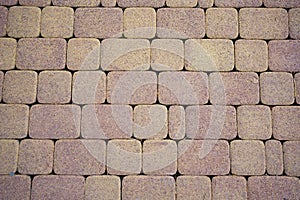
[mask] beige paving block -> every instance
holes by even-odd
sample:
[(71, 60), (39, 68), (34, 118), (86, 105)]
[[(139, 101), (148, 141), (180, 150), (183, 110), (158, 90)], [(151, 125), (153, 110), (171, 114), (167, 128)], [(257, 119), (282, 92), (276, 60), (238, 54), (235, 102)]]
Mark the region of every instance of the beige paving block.
[(283, 153), (282, 146), (280, 142), (281, 141), (273, 140), (269, 140), (265, 142), (266, 154), (266, 161), (267, 173), (270, 175), (281, 175), (283, 172)]
[(266, 169), (265, 148), (264, 143), (261, 141), (249, 140), (235, 140), (230, 143), (231, 168), (231, 173), (235, 175), (262, 175), (264, 174)]
[(18, 172), (22, 174), (50, 174), (52, 171), (53, 162), (54, 142), (51, 140), (37, 140), (25, 139), (20, 142), (19, 154), (18, 165)]
[(33, 71), (20, 71), (14, 70), (12, 71), (7, 71), (5, 74), (4, 82), (3, 87), (3, 101), (7, 103), (18, 103), (29, 104), (34, 103), (36, 99), (37, 81), (37, 73)]
[(197, 5), (197, 1), (199, 0), (166, 0), (166, 5), (169, 7), (195, 7)]
[(127, 0), (117, 0), (118, 6), (123, 7), (155, 7), (153, 8), (163, 7), (165, 3), (165, 0), (154, 0), (156, 1), (150, 0), (141, 0), (137, 1)]
[(107, 148), (107, 170), (108, 174), (123, 175), (136, 174), (140, 174), (142, 167), (142, 146), (140, 141), (132, 139), (128, 140), (112, 140), (108, 141)]
[(238, 134), (241, 139), (258, 139), (263, 140), (270, 139), (272, 135), (272, 122), (271, 111), (269, 107), (268, 106), (260, 105), (243, 105), (237, 108), (237, 118), (238, 130)]
[(210, 200), (211, 198), (211, 182), (209, 178), (205, 176), (178, 176), (176, 180), (176, 182), (177, 200), (198, 200), (196, 199)]
[(124, 36), (128, 38), (151, 38), (155, 37), (156, 31), (156, 13), (154, 9), (152, 8), (126, 8), (124, 12)]
[(168, 114), (168, 121), (169, 137), (174, 140), (179, 140), (184, 138), (185, 136), (186, 125), (185, 118), (185, 110), (183, 106), (170, 106)]
[(229, 146), (228, 142), (224, 140), (183, 140), (178, 142), (178, 171), (183, 175), (224, 175), (229, 173), (230, 169)]
[(213, 6), (214, 2), (214, 0), (198, 0), (198, 3), (199, 7), (204, 8), (208, 8)]
[(28, 129), (29, 113), (29, 107), (26, 105), (11, 104), (7, 105), (5, 104), (0, 104), (0, 138), (19, 138), (19, 139), (23, 138), (27, 136)]
[(17, 43), (15, 39), (11, 38), (0, 38), (0, 50), (1, 48), (0, 57), (0, 70), (9, 70), (15, 68), (16, 52), (17, 47)]
[(288, 13), (289, 15), (289, 34), (291, 38), (296, 39), (300, 39), (300, 8), (292, 8), (294, 9), (290, 9)]
[(232, 41), (223, 39), (206, 39), (200, 40), (190, 39), (185, 42), (185, 68), (190, 71), (231, 71), (234, 67), (234, 46)]
[(296, 101), (299, 105), (300, 103), (300, 73), (296, 73), (298, 74), (295, 74), (294, 78), (295, 86), (295, 95)]
[(55, 143), (54, 162), (54, 172), (57, 174), (61, 174), (66, 175), (64, 174), (83, 175), (102, 174), (105, 172), (106, 156), (106, 146), (105, 141), (99, 140), (84, 140), (59, 140)]
[[(284, 168), (285, 172), (288, 176), (300, 176), (300, 156), (299, 158), (300, 152), (300, 142), (298, 141), (286, 141), (283, 145), (284, 164)], [(299, 196), (300, 198), (300, 193)]]
[(4, 78), (4, 74), (1, 70), (0, 72), (0, 102), (2, 99), (2, 95), (3, 97), (2, 93), (3, 87)]
[(114, 7), (116, 4), (116, 0), (101, 0), (101, 5), (104, 7)]
[(286, 10), (279, 8), (268, 9), (266, 8), (242, 8), (239, 12), (239, 29), (241, 38), (250, 39), (266, 39), (264, 40), (273, 39), (284, 39), (288, 37), (288, 14)]
[(31, 181), (30, 177), (25, 175), (19, 175), (11, 176), (8, 175), (4, 176), (0, 176), (0, 198), (3, 199), (7, 199), (24, 200), (28, 200), (30, 199), (30, 195)]
[(8, 14), (8, 9), (6, 7), (2, 6), (0, 6), (0, 35), (1, 37), (6, 35), (7, 20)]
[(30, 6), (43, 7), (50, 6), (51, 2), (51, 0), (19, 0), (19, 4), (23, 6)]
[(205, 15), (203, 9), (199, 8), (162, 8), (157, 10), (157, 36), (160, 38), (178, 38), (182, 39), (193, 38), (203, 38), (205, 34)]
[(235, 7), (239, 8), (248, 7), (258, 7), (262, 6), (262, 4), (263, 0), (214, 0), (215, 6), (220, 7)]
[(0, 0), (0, 5), (10, 6), (15, 5), (17, 4), (18, 0)]
[(85, 199), (88, 200), (96, 200), (94, 199), (103, 200), (112, 199), (116, 200), (120, 200), (120, 193), (121, 183), (120, 178), (116, 176), (111, 176), (105, 175), (103, 176), (90, 176), (86, 178), (85, 185)]
[(264, 0), (264, 6), (269, 7), (282, 7), (289, 8), (298, 7), (300, 6), (300, 2), (297, 0)]
[(40, 33), (41, 10), (41, 9), (37, 7), (23, 6), (14, 6), (9, 9), (8, 16), (7, 32), (8, 36), (16, 38), (31, 37), (38, 37)]
[(0, 140), (0, 157), (1, 161), (0, 170), (0, 174), (6, 174), (15, 173), (17, 169), (18, 154), (19, 148), (19, 142), (16, 140)]
[(265, 72), (261, 74), (260, 75), (260, 88), (261, 100), (263, 104), (272, 105), (288, 105), (293, 104), (294, 100), (294, 93), (295, 95), (293, 77), (291, 73), (281, 72)]
[(100, 5), (100, 0), (62, 0), (64, 1), (60, 0), (52, 0), (53, 5), (55, 6), (59, 6), (76, 7), (95, 7)]
[(165, 106), (156, 104), (157, 105), (137, 105), (134, 109), (134, 114), (133, 118), (134, 122), (133, 131), (135, 137), (141, 139), (162, 139), (166, 137), (168, 133), (168, 118), (167, 109)]

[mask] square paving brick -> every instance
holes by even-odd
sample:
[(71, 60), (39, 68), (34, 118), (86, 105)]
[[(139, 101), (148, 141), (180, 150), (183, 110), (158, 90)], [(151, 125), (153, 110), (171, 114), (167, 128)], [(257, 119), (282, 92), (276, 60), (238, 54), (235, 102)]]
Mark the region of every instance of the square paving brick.
[(211, 198), (211, 182), (209, 178), (205, 176), (178, 176), (176, 180), (177, 200), (196, 200), (200, 199), (205, 200), (210, 200)]
[(283, 172), (283, 153), (282, 146), (280, 142), (281, 141), (273, 140), (267, 140), (265, 144), (266, 151), (266, 155), (267, 173), (270, 175), (281, 175)]
[(215, 4), (215, 6), (220, 7), (235, 7), (239, 8), (248, 7), (260, 7), (262, 4), (263, 0), (214, 0)]
[(163, 7), (165, 3), (165, 0), (154, 0), (156, 1), (150, 0), (141, 0), (137, 1), (127, 0), (117, 0), (118, 6), (123, 7), (155, 7), (153, 8)]
[(134, 118), (133, 116), (134, 122), (133, 130), (135, 138), (144, 139), (161, 139), (166, 137), (168, 133), (168, 118), (167, 109), (165, 106), (156, 104), (157, 105), (137, 105), (134, 109)]
[(17, 4), (18, 0), (0, 0), (0, 5), (10, 6), (15, 5)]
[(111, 140), (108, 142), (107, 149), (107, 170), (108, 174), (124, 175), (135, 174), (140, 174), (142, 167), (142, 146), (140, 141), (131, 139), (132, 140)]
[(199, 0), (166, 0), (166, 5), (169, 7), (195, 7), (197, 5), (197, 1)]
[(35, 176), (32, 181), (31, 200), (38, 200), (42, 199), (46, 200), (59, 199), (65, 199), (80, 200), (84, 199), (84, 184), (85, 180), (84, 177), (80, 176), (66, 176), (46, 175), (42, 175), (40, 176)]
[(77, 8), (75, 14), (74, 33), (76, 37), (89, 37), (100, 38), (121, 37), (123, 30), (123, 13), (122, 9), (118, 8)]
[(300, 39), (300, 8), (292, 8), (294, 9), (290, 9), (288, 13), (289, 13), (289, 27), (290, 37), (294, 39)]
[[(15, 173), (17, 169), (17, 165), (19, 146), (19, 142), (16, 140), (0, 140), (0, 157), (1, 161), (0, 170), (0, 174), (6, 174)], [(1, 193), (0, 195), (1, 197)]]
[(235, 42), (235, 66), (237, 70), (242, 71), (259, 72), (266, 71), (268, 68), (268, 47), (266, 41), (260, 40), (239, 40)]
[(8, 10), (6, 7), (2, 6), (0, 6), (0, 35), (1, 37), (6, 35), (7, 20)]
[(219, 39), (206, 39), (200, 40), (190, 39), (185, 42), (185, 61), (186, 63), (185, 68), (190, 71), (231, 71), (234, 67), (234, 45), (231, 40)]
[(213, 6), (214, 2), (214, 0), (198, 0), (198, 3), (199, 7), (204, 8), (208, 8)]
[(288, 14), (286, 10), (279, 8), (270, 9), (264, 8), (242, 8), (239, 12), (239, 23), (240, 37), (248, 39), (284, 39), (288, 37)]
[(298, 7), (300, 6), (300, 2), (297, 0), (264, 0), (264, 6), (269, 7), (282, 7), (289, 8)]
[(168, 116), (168, 120), (169, 124), (168, 125), (169, 133), (169, 137), (174, 140), (179, 140), (184, 138), (185, 136), (185, 130), (186, 126), (185, 119), (185, 110), (183, 106), (170, 106)]
[(249, 140), (235, 140), (230, 143), (231, 168), (231, 173), (237, 175), (263, 175), (265, 172), (266, 166), (265, 151), (265, 147), (263, 142), (261, 141)]
[(72, 99), (73, 103), (80, 104), (105, 103), (104, 102), (106, 98), (106, 76), (104, 72), (100, 71), (78, 71), (80, 72), (75, 72), (73, 77), (72, 94)]
[(171, 140), (146, 140), (143, 144), (143, 173), (149, 175), (153, 174), (154, 175), (171, 175), (176, 173), (177, 169), (177, 145), (175, 141)]
[(175, 181), (173, 177), (167, 176), (128, 176), (123, 179), (122, 184), (122, 200), (143, 199), (148, 199), (175, 200)]
[(66, 103), (70, 102), (71, 98), (71, 93), (72, 75), (70, 72), (66, 71), (44, 71), (39, 74), (38, 87), (37, 100), (38, 98), (39, 103)]
[(299, 158), (300, 152), (300, 141), (288, 141), (283, 144), (283, 145), (284, 165), (285, 173), (290, 176), (300, 176), (300, 156)]
[(0, 38), (0, 50), (1, 48), (0, 55), (0, 61), (1, 59), (0, 66), (0, 70), (9, 70), (14, 68), (15, 66), (16, 55), (17, 43), (15, 39), (9, 38)]
[(53, 5), (55, 6), (59, 6), (76, 7), (95, 7), (100, 5), (100, 0), (52, 0)]
[(288, 105), (293, 104), (294, 100), (295, 91), (294, 90), (294, 83), (292, 74), (284, 72), (267, 72), (260, 74), (260, 88), (261, 100), (263, 104), (272, 105)]
[(34, 103), (36, 99), (37, 81), (37, 73), (33, 71), (20, 71), (14, 70), (12, 71), (7, 71), (5, 74), (4, 82), (3, 87), (3, 101), (7, 103), (22, 103), (29, 104)]
[(0, 72), (0, 102), (2, 99), (2, 94), (3, 86), (4, 78), (4, 74), (1, 70)]
[(105, 172), (106, 156), (106, 146), (105, 141), (99, 140), (59, 140), (55, 143), (54, 164), (54, 172), (57, 174), (66, 174), (83, 175), (102, 174)]
[(53, 161), (54, 145), (53, 141), (49, 140), (35, 140), (25, 139), (20, 142), (19, 154), (18, 167), (18, 171), (22, 174), (48, 174), (52, 172)]
[(155, 37), (156, 31), (156, 13), (154, 9), (152, 8), (126, 8), (124, 12), (124, 36), (128, 38), (151, 38)]
[(32, 6), (43, 7), (50, 6), (51, 2), (51, 0), (19, 0), (19, 4), (23, 6)]
[(65, 69), (66, 51), (66, 40), (59, 38), (29, 38), (27, 39), (20, 39), (18, 42), (17, 54), (16, 61), (16, 65), (18, 69), (44, 70), (49, 69)]
[(114, 7), (116, 4), (116, 0), (101, 0), (101, 5), (104, 7)]
[(29, 134), (31, 138), (47, 138), (52, 139), (71, 138), (75, 138), (79, 137), (80, 133), (80, 125), (81, 111), (79, 106), (73, 105), (35, 105), (31, 107), (30, 114)]
[(298, 74), (295, 74), (294, 78), (295, 84), (295, 95), (296, 101), (299, 105), (300, 103), (300, 73), (296, 73)]
[(182, 39), (191, 38), (203, 38), (205, 35), (205, 15), (203, 9), (199, 8), (162, 8), (157, 10), (157, 36), (160, 38), (178, 38)]
[(90, 176), (86, 178), (85, 187), (85, 199), (88, 200), (96, 200), (94, 199), (103, 200), (111, 199), (116, 200), (120, 200), (121, 192), (120, 190), (121, 186), (121, 182), (119, 177), (115, 176), (107, 176), (103, 175), (105, 176)]
[(72, 8), (64, 7), (60, 7), (51, 6), (47, 7), (42, 10), (41, 23), (41, 34), (43, 37), (68, 38), (72, 37), (73, 33), (74, 16), (74, 12)]
[(19, 138), (19, 139), (23, 138), (27, 136), (28, 129), (29, 113), (29, 107), (25, 105), (9, 104), (11, 105), (0, 104), (0, 138)]
[(81, 133), (84, 139), (85, 138), (109, 139), (118, 138), (116, 139), (126, 138), (130, 138), (133, 133), (133, 112), (132, 108), (128, 105), (88, 105), (83, 107), (82, 114), (81, 129)]
[(8, 176), (0, 176), (0, 199), (5, 199), (24, 200), (30, 200), (30, 193), (31, 181), (29, 176), (21, 175), (10, 176), (6, 175)]
[(41, 10), (40, 8), (36, 7), (18, 6), (14, 6), (9, 9), (8, 17), (7, 32), (8, 36), (16, 38), (31, 37), (38, 37), (40, 32)]
[(183, 140), (178, 143), (178, 170), (181, 174), (186, 175), (224, 175), (229, 173), (230, 169), (229, 146), (228, 142), (223, 140)]
[(209, 96), (208, 89), (208, 77), (206, 73), (200, 72), (163, 72), (159, 73), (158, 80), (158, 99), (161, 104), (168, 104), (166, 105), (175, 104), (185, 105), (198, 104), (207, 104)]

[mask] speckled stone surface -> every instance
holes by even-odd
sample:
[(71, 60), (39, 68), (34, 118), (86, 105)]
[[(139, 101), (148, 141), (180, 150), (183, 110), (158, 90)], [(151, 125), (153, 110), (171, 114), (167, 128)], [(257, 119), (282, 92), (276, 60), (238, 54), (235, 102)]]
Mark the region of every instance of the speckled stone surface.
[(19, 142), (16, 140), (0, 140), (0, 160), (1, 158), (0, 174), (5, 174), (7, 175), (11, 173), (15, 173), (17, 169), (18, 156), (19, 146)]
[(62, 6), (79, 7), (95, 7), (100, 5), (100, 0), (52, 0), (53, 5), (56, 6)]
[(260, 7), (262, 5), (263, 1), (264, 0), (214, 0), (215, 5), (218, 7), (235, 7), (239, 8), (246, 7)]
[(209, 178), (205, 176), (181, 176), (177, 177), (176, 182), (177, 200), (194, 200), (198, 199), (209, 200), (211, 199), (211, 182)]
[(101, 5), (105, 7), (114, 7), (116, 4), (116, 0), (101, 0)]
[(14, 68), (15, 66), (15, 61), (17, 44), (16, 40), (11, 38), (0, 38), (0, 50), (1, 48), (0, 57), (1, 60), (0, 65), (0, 70), (9, 70)]
[(271, 175), (281, 175), (283, 172), (284, 167), (283, 166), (283, 153), (282, 144), (279, 142), (281, 141), (273, 140), (269, 140), (265, 142), (266, 154), (266, 161), (267, 173)]
[(262, 0), (264, 1), (264, 5), (267, 7), (282, 7), (287, 8), (298, 7), (300, 6), (300, 2), (297, 0)]
[(194, 7), (197, 5), (197, 0), (166, 0), (166, 5), (169, 7)]
[(17, 4), (18, 0), (1, 0), (0, 3), (0, 5), (10, 6), (15, 5)]
[(299, 158), (300, 152), (300, 142), (298, 141), (286, 141), (285, 143), (284, 141), (283, 147), (284, 163), (285, 173), (289, 176), (300, 176), (300, 156)]
[(299, 105), (300, 103), (300, 73), (296, 73), (298, 74), (295, 74), (294, 78), (295, 84), (295, 95), (296, 101)]
[(290, 9), (288, 13), (289, 15), (289, 25), (290, 37), (294, 39), (300, 39), (300, 8), (292, 8), (294, 9)]
[(50, 6), (51, 2), (51, 0), (19, 0), (19, 4), (21, 5), (28, 6), (32, 6), (43, 7)]
[(185, 116), (185, 110), (183, 106), (170, 106), (168, 114), (168, 119), (169, 125), (168, 123), (169, 134), (168, 134), (171, 139), (175, 140), (179, 140), (184, 138), (185, 136), (186, 127)]
[(24, 200), (28, 200), (30, 199), (30, 195), (31, 181), (29, 176), (23, 175), (18, 175), (12, 176), (7, 175), (3, 176), (0, 176), (0, 198), (3, 199), (9, 199)]
[(7, 20), (8, 10), (6, 7), (2, 6), (0, 6), (0, 35), (1, 37), (6, 35)]
[(156, 1), (150, 0), (141, 0), (137, 1), (127, 0), (117, 0), (118, 6), (123, 7), (155, 7), (153, 8), (163, 7), (165, 3), (165, 0), (154, 0)]
[(204, 8), (208, 8), (213, 6), (214, 2), (214, 0), (198, 0), (198, 3), (199, 7)]
[(4, 74), (1, 70), (0, 72), (0, 102), (2, 99), (2, 94), (3, 92), (2, 93), (3, 88), (4, 76)]

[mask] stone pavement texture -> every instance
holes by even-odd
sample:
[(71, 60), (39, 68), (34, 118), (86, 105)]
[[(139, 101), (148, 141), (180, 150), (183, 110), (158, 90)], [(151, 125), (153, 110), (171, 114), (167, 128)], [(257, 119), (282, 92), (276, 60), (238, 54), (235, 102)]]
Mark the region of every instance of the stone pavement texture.
[(0, 200), (11, 200), (203, 200), (300, 200), (300, 0), (295, 0), (0, 0)]

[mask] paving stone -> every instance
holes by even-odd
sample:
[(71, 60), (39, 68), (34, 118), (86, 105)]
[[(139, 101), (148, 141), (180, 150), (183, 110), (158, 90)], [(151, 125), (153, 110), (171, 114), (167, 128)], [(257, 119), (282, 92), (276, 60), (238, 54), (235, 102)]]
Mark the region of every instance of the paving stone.
[(198, 0), (198, 3), (199, 7), (204, 8), (208, 8), (213, 6), (214, 2), (214, 0)]
[(24, 200), (29, 200), (30, 198), (30, 193), (31, 181), (29, 176), (21, 175), (10, 176), (6, 175), (8, 176), (0, 176), (0, 199), (5, 199)]
[(51, 0), (19, 0), (19, 4), (23, 6), (30, 6), (43, 7), (50, 6), (51, 2)]
[(300, 6), (300, 2), (297, 0), (264, 0), (264, 6), (269, 7), (282, 7), (289, 8), (298, 7)]
[(124, 36), (128, 38), (151, 38), (155, 37), (156, 31), (156, 13), (154, 9), (152, 8), (126, 8), (124, 12)]
[(203, 38), (205, 35), (205, 15), (203, 9), (199, 8), (162, 8), (157, 10), (157, 36), (160, 38), (178, 38), (182, 39), (193, 38)]
[(232, 40), (216, 39), (206, 39), (200, 40), (190, 39), (185, 42), (185, 68), (190, 71), (231, 71), (234, 67), (234, 46)]
[(1, 48), (0, 57), (0, 61), (1, 59), (0, 66), (0, 70), (9, 70), (14, 68), (15, 66), (16, 51), (17, 47), (17, 43), (15, 39), (11, 38), (0, 38), (0, 50)]
[(106, 154), (106, 146), (105, 141), (99, 140), (59, 140), (55, 143), (54, 164), (54, 172), (57, 174), (66, 174), (83, 175), (102, 174), (105, 172)]
[(0, 0), (0, 5), (10, 6), (15, 5), (17, 4), (18, 0)]
[(279, 8), (274, 9), (260, 8), (242, 8), (239, 12), (239, 25), (240, 37), (248, 39), (284, 39), (288, 37), (288, 14), (286, 10)]
[(142, 167), (142, 146), (140, 141), (131, 139), (129, 140), (112, 140), (108, 141), (107, 150), (107, 170), (108, 174), (124, 175), (135, 174), (140, 174)]
[(169, 7), (195, 7), (197, 5), (197, 1), (199, 0), (166, 0), (166, 5)]
[(107, 39), (102, 41), (101, 45), (101, 68), (106, 71), (121, 70), (148, 70), (150, 67), (150, 42), (145, 39)]
[(272, 122), (271, 111), (269, 107), (268, 106), (258, 105), (245, 105), (237, 108), (237, 118), (238, 130), (238, 134), (241, 139), (256, 139), (265, 140), (271, 138), (272, 134)]
[(266, 151), (266, 155), (267, 173), (270, 175), (281, 175), (283, 172), (283, 153), (282, 146), (280, 142), (281, 141), (273, 140), (267, 140), (265, 144)]
[(263, 104), (272, 105), (288, 105), (293, 104), (294, 100), (294, 85), (293, 78), (292, 74), (284, 72), (265, 72), (261, 74), (260, 73), (260, 78), (261, 100)]
[(137, 105), (134, 109), (134, 124), (133, 129), (134, 135), (136, 138), (143, 139), (161, 139), (166, 137), (168, 133), (168, 120), (167, 109), (165, 106), (156, 104), (157, 105)]
[(7, 103), (20, 103), (29, 104), (34, 103), (36, 99), (37, 81), (37, 73), (33, 71), (20, 71), (14, 70), (12, 71), (7, 71), (5, 74), (4, 82), (3, 87), (3, 101)]
[(114, 7), (116, 4), (116, 0), (101, 0), (101, 5), (104, 7)]
[(208, 91), (208, 77), (206, 73), (200, 72), (163, 72), (159, 73), (158, 80), (158, 99), (161, 104), (178, 104), (182, 105), (199, 104), (207, 104), (209, 96)]
[(104, 38), (117, 37), (121, 37), (123, 30), (123, 13), (122, 9), (118, 8), (78, 8), (75, 12), (75, 16), (74, 31), (75, 37), (83, 37)]
[[(17, 169), (18, 152), (19, 148), (19, 142), (16, 140), (0, 140), (0, 158), (2, 161), (1, 160), (0, 170), (0, 174), (6, 174), (15, 173)], [(0, 183), (1, 185), (1, 181)], [(0, 195), (1, 197), (1, 193)]]
[(86, 178), (85, 187), (85, 199), (88, 200), (96, 200), (94, 199), (103, 200), (112, 199), (116, 200), (120, 200), (120, 195), (121, 191), (120, 190), (121, 186), (121, 182), (119, 177), (115, 176), (107, 176), (103, 175), (105, 176), (90, 176)]
[[(300, 152), (300, 141), (286, 141), (283, 145), (284, 164), (285, 173), (290, 176), (300, 176), (300, 156), (299, 158)], [(299, 196), (300, 198), (300, 194), (299, 192)]]
[(203, 106), (188, 106), (186, 109), (186, 137), (193, 139), (226, 139), (230, 140), (235, 138), (237, 134), (236, 111), (234, 107), (230, 106), (221, 106), (205, 105)]
[(1, 70), (0, 72), (0, 102), (2, 99), (2, 94), (3, 86), (4, 78), (4, 74)]
[(265, 147), (263, 142), (261, 141), (249, 140), (236, 140), (231, 142), (230, 146), (231, 166), (231, 173), (237, 175), (263, 175), (265, 172), (266, 165), (265, 156)]
[(70, 72), (66, 71), (44, 71), (39, 74), (37, 99), (38, 99), (39, 103), (66, 103), (70, 102), (71, 98), (71, 93), (72, 75)]
[(300, 185), (299, 179), (295, 177), (277, 176), (256, 176), (252, 177), (249, 177), (248, 182), (248, 199), (250, 200), (263, 199), (299, 199), (300, 197), (300, 193), (299, 189)]
[(230, 169), (229, 146), (228, 142), (223, 140), (183, 140), (178, 142), (178, 170), (180, 174), (187, 175), (224, 175), (229, 173)]
[(9, 9), (8, 16), (7, 33), (9, 37), (19, 38), (28, 37), (38, 37), (40, 32), (41, 10), (40, 8), (36, 7), (18, 6), (14, 6)]
[(264, 0), (214, 0), (215, 4), (215, 6), (220, 7), (235, 7), (239, 8), (248, 7), (258, 7), (262, 6), (262, 1)]
[(29, 107), (25, 105), (10, 104), (8, 105), (4, 104), (0, 104), (0, 138), (19, 138), (19, 139), (23, 138), (27, 136), (28, 127), (29, 115)]
[(296, 101), (299, 105), (300, 103), (300, 73), (296, 73), (298, 74), (295, 74), (294, 78), (295, 84), (295, 95)]
[(137, 1), (127, 0), (117, 0), (118, 6), (123, 7), (155, 7), (153, 8), (163, 7), (165, 3), (165, 0), (154, 0), (156, 1), (150, 0), (141, 0)]
[(245, 178), (244, 177), (234, 176), (217, 176), (212, 178), (212, 196), (214, 200), (233, 199), (238, 200), (242, 200), (247, 199), (247, 182)]
[(32, 181), (31, 200), (36, 200), (43, 199), (47, 200), (54, 199), (67, 199), (80, 200), (84, 199), (84, 177), (80, 176), (68, 176), (46, 175), (42, 175), (40, 176), (35, 176)]
[(174, 140), (179, 140), (184, 138), (185, 136), (185, 130), (186, 126), (185, 119), (185, 110), (183, 106), (170, 106), (168, 116), (168, 120), (169, 124), (168, 125), (169, 133), (169, 137)]
[(95, 7), (100, 5), (100, 0), (62, 0), (64, 1), (60, 0), (52, 0), (53, 5), (55, 6), (59, 6), (76, 7)]
[(51, 6), (47, 7), (42, 10), (41, 27), (41, 34), (43, 37), (68, 38), (72, 37), (73, 33), (74, 16), (74, 12), (72, 8), (66, 7), (62, 7)]
[(128, 105), (88, 105), (83, 107), (82, 114), (81, 133), (84, 138), (95, 138), (99, 139), (130, 138), (133, 132), (133, 112), (132, 108)]
[(53, 161), (54, 143), (52, 140), (37, 140), (25, 139), (20, 142), (18, 166), (18, 171), (22, 174), (48, 174), (52, 172)]
[(294, 39), (300, 39), (300, 8), (292, 8), (294, 9), (290, 9), (288, 13), (289, 13), (289, 27), (290, 37)]
[(178, 176), (176, 180), (177, 200), (199, 200), (197, 199), (210, 200), (211, 198), (211, 182), (209, 178), (205, 176)]
[(1, 37), (6, 35), (7, 20), (8, 10), (6, 7), (2, 6), (0, 6), (0, 35)]
[(173, 177), (167, 176), (128, 176), (123, 179), (122, 184), (122, 200), (141, 199), (166, 199), (175, 200), (175, 181)]
[(104, 72), (100, 71), (78, 71), (80, 72), (75, 72), (73, 78), (72, 95), (72, 99), (73, 103), (80, 104), (82, 104), (104, 103), (104, 102), (106, 98), (106, 76)]
[(18, 69), (44, 70), (49, 69), (65, 69), (66, 51), (66, 40), (59, 38), (29, 38), (27, 39), (20, 39), (18, 42), (17, 54), (16, 61), (16, 65)]
[(73, 105), (33, 105), (30, 111), (30, 115), (29, 134), (31, 138), (48, 138), (52, 139), (71, 138), (75, 138), (79, 137), (80, 133), (80, 123), (81, 111), (79, 106)]
[(130, 71), (132, 72), (112, 72), (108, 73), (107, 78), (107, 101), (112, 104), (135, 104), (133, 105), (142, 104), (152, 104), (156, 102), (157, 96), (157, 76), (155, 72), (148, 71), (146, 72)]
[(268, 68), (268, 47), (266, 41), (260, 40), (237, 40), (235, 43), (235, 66), (237, 70), (242, 71), (250, 71), (259, 72), (266, 71)]
[(171, 140), (146, 140), (143, 144), (143, 173), (148, 175), (172, 175), (176, 173), (177, 169), (177, 145), (175, 141)]

